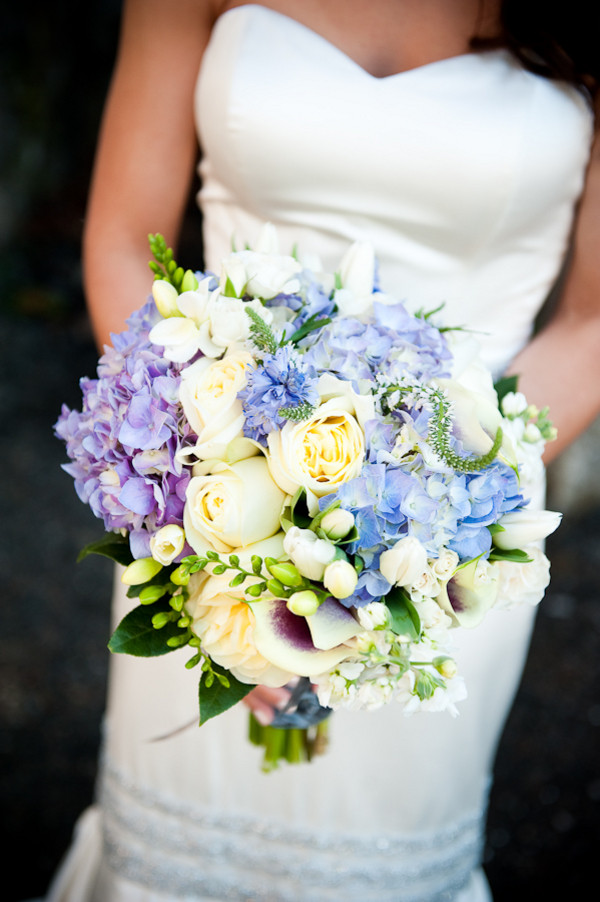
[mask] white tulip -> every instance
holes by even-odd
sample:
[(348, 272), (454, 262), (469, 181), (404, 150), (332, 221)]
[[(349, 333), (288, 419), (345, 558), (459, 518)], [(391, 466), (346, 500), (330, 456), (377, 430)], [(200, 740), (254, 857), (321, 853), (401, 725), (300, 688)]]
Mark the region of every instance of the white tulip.
[(320, 538), (311, 530), (292, 526), (286, 534), (283, 543), (285, 552), (303, 576), (308, 579), (318, 581), (322, 580), (326, 565), (332, 561), (336, 553), (336, 549), (333, 544)]
[(337, 508), (325, 515), (320, 522), (320, 527), (331, 540), (339, 540), (347, 536), (354, 526), (355, 522), (354, 515), (349, 511), (342, 508)]
[(334, 561), (325, 568), (323, 579), (323, 583), (325, 587), (335, 598), (342, 599), (346, 598), (352, 595), (356, 587), (358, 580), (358, 576), (353, 565), (345, 560), (342, 559)]
[(518, 548), (540, 541), (555, 531), (558, 527), (562, 518), (562, 514), (557, 512), (544, 510), (538, 511), (524, 509), (510, 512), (504, 515), (498, 522), (504, 530), (493, 535), (493, 542), (497, 547), (507, 550)]
[(399, 540), (392, 548), (385, 551), (381, 554), (379, 567), (382, 574), (392, 585), (401, 586), (410, 586), (428, 570), (427, 554), (426, 549), (416, 537), (406, 536)]

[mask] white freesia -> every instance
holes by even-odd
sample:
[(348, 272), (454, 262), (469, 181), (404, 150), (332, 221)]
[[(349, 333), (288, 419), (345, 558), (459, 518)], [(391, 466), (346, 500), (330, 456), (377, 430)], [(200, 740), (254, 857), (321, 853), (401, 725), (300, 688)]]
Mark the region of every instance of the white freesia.
[(188, 542), (199, 555), (209, 549), (214, 549), (219, 552), (228, 553), (237, 548), (258, 542), (275, 534), (279, 528), (279, 518), (285, 496), (272, 480), (264, 457), (258, 456), (239, 461), (231, 466), (219, 461), (204, 465), (207, 473), (193, 477), (187, 486), (184, 513), (184, 526)]
[(163, 348), (163, 355), (168, 361), (184, 363), (191, 359), (200, 350), (201, 333), (194, 321), (186, 317), (172, 316), (161, 320), (150, 330), (149, 338), (152, 343)]
[(302, 575), (308, 579), (318, 581), (322, 580), (326, 565), (332, 561), (336, 553), (336, 547), (331, 543), (318, 537), (312, 530), (291, 526), (287, 532), (283, 541), (284, 550)]
[(194, 449), (185, 449), (186, 455), (191, 451), (199, 459), (222, 458), (229, 443), (242, 435), (244, 420), (242, 405), (237, 396), (239, 391), (247, 384), (247, 368), (255, 366), (254, 358), (248, 351), (240, 350), (230, 353), (217, 361), (204, 357), (182, 371), (179, 395), (185, 416), (199, 439)]
[(499, 524), (503, 529), (493, 535), (493, 542), (497, 547), (507, 550), (519, 548), (532, 543), (541, 541), (557, 529), (562, 519), (562, 513), (546, 510), (538, 511), (526, 509), (510, 511), (499, 519)]
[(381, 554), (379, 567), (382, 574), (392, 585), (401, 586), (411, 586), (427, 569), (427, 553), (425, 548), (417, 538), (412, 536), (406, 536), (396, 542), (394, 546)]
[(342, 599), (347, 598), (352, 595), (356, 587), (358, 580), (358, 575), (353, 565), (347, 560), (340, 559), (332, 562), (325, 569), (323, 577), (323, 583), (325, 587), (335, 598)]
[(163, 318), (181, 315), (177, 303), (178, 299), (178, 293), (175, 287), (168, 281), (161, 279), (156, 279), (152, 285), (152, 295), (159, 312)]
[(222, 260), (220, 276), (220, 288), (223, 293), (229, 295), (233, 294), (238, 298), (247, 296), (268, 300), (282, 293), (293, 294), (299, 290), (299, 282), (296, 277), (302, 270), (301, 264), (291, 256), (246, 250), (233, 253)]
[(149, 542), (151, 554), (153, 558), (164, 566), (168, 565), (174, 561), (183, 550), (185, 543), (185, 532), (178, 524), (167, 524), (161, 528), (151, 537)]
[(250, 336), (251, 321), (246, 311), (250, 307), (268, 324), (272, 323), (273, 316), (270, 310), (262, 305), (260, 301), (256, 300), (245, 302), (235, 298), (230, 298), (219, 295), (210, 299), (207, 310), (210, 327), (210, 337), (212, 344), (217, 352), (210, 356), (217, 356), (233, 346), (247, 341)]

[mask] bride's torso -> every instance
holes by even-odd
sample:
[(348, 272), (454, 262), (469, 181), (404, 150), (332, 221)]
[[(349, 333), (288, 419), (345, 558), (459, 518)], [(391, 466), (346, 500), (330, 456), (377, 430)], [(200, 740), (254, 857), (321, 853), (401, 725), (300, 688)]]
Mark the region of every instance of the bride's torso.
[(282, 252), (297, 246), (301, 254), (318, 254), (326, 268), (334, 268), (350, 241), (368, 238), (374, 245), (379, 259), (382, 288), (398, 294), (411, 308), (435, 307), (444, 302), (447, 322), (480, 330), (488, 363), (499, 371), (528, 339), (533, 319), (558, 274), (567, 246), (574, 207), (582, 187), (591, 133), (591, 116), (584, 98), (576, 90), (525, 71), (507, 51), (468, 52), (376, 78), (340, 48), (297, 20), (265, 6), (235, 6), (217, 19), (201, 68), (196, 93), (196, 111), (203, 156), (201, 171), (206, 263), (214, 267), (233, 241), (253, 243), (263, 221), (277, 225)]

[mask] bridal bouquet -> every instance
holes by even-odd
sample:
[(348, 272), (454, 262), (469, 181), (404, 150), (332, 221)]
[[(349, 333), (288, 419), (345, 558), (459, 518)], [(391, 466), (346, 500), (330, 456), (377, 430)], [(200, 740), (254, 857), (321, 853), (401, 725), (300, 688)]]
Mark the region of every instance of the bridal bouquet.
[(454, 628), (475, 628), (491, 608), (538, 603), (549, 580), (549, 565), (539, 542), (560, 523), (558, 513), (530, 509), (527, 485), (539, 475), (544, 444), (554, 433), (546, 412), (533, 409), (510, 379), (494, 385), (472, 335), (436, 324), (437, 311), (414, 315), (377, 284), (375, 253), (366, 243), (351, 246), (334, 274), (323, 273), (277, 251), (274, 229), (266, 227), (255, 250), (231, 251), (217, 273), (182, 272), (160, 236), (150, 236), (155, 277), (151, 299), (132, 316), (99, 361), (96, 379), (82, 379), (83, 410), (63, 409), (55, 428), (66, 447), (78, 496), (104, 521), (106, 537), (82, 551), (104, 554), (125, 566), (122, 579), (139, 603), (117, 628), (108, 646), (114, 651), (149, 657), (189, 646), (188, 668), (199, 667), (200, 724), (238, 702), (256, 685), (294, 685), (294, 711), (280, 713), (276, 725), (307, 728), (338, 707), (374, 709), (393, 700), (409, 713), (418, 708), (455, 711), (466, 690), (451, 653)]

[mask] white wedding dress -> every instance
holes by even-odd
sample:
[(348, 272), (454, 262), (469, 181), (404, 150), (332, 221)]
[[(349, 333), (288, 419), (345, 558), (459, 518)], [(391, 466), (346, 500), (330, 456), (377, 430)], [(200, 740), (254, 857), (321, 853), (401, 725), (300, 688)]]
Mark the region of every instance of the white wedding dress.
[[(319, 254), (326, 269), (334, 269), (351, 240), (370, 239), (379, 253), (381, 285), (416, 308), (445, 304), (446, 321), (479, 331), (488, 364), (498, 373), (529, 338), (534, 317), (561, 269), (589, 153), (592, 119), (584, 99), (573, 89), (527, 72), (504, 50), (464, 55), (384, 78), (372, 77), (333, 45), (296, 21), (257, 5), (231, 9), (218, 20), (198, 78), (197, 110), (203, 154), (201, 204), (204, 215), (206, 264), (216, 266), (233, 241), (252, 244), (265, 220), (277, 225), (282, 252), (297, 244), (300, 254)], [(241, 705), (200, 729), (194, 725), (159, 740), (193, 720), (197, 710), (196, 675), (184, 668), (186, 652), (145, 660), (117, 656), (112, 660), (99, 802), (81, 818), (72, 848), (54, 883), (50, 902), (164, 902), (170, 900), (269, 902), (372, 902), (481, 902), (491, 897), (479, 866), (488, 789), (496, 744), (520, 677), (535, 611), (529, 609), (491, 613), (475, 631), (457, 631), (458, 661), (469, 691), (456, 719), (445, 713), (423, 713), (407, 718), (393, 705), (374, 713), (336, 712), (331, 721), (329, 753), (309, 764), (262, 774), (260, 751), (245, 741), (247, 709)], [(115, 621), (131, 604), (116, 591)]]

